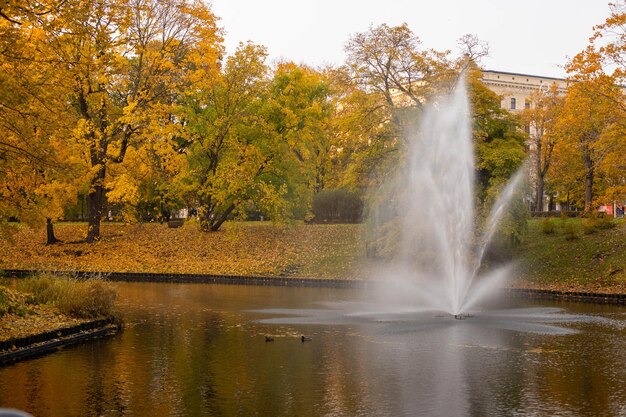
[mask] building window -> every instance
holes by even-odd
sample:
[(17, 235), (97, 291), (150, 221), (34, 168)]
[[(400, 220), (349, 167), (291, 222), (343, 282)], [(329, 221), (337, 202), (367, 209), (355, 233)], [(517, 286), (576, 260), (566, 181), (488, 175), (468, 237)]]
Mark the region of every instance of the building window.
[(525, 109), (530, 109), (531, 104), (529, 100), (525, 100)]
[(511, 110), (515, 110), (516, 108), (516, 100), (515, 98), (511, 98), (510, 101), (510, 108)]

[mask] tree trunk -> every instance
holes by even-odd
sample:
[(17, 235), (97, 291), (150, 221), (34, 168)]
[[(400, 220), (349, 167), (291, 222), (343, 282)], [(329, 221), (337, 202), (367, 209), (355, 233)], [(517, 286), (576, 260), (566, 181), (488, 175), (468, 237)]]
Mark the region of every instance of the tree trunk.
[(219, 219), (212, 225), (210, 230), (215, 232), (216, 231), (220, 228), (223, 223), (228, 219), (228, 217), (232, 212), (235, 208), (235, 205), (231, 204), (225, 211)]
[(60, 242), (60, 240), (55, 237), (53, 224), (51, 218), (46, 218), (46, 245), (50, 245), (53, 244)]
[(592, 206), (593, 198), (594, 169), (594, 163), (590, 156), (590, 152), (587, 148), (587, 150), (583, 151), (584, 164), (586, 168), (585, 183), (585, 212), (591, 212), (593, 208)]
[(544, 191), (544, 178), (540, 173), (537, 177), (537, 182), (535, 202), (535, 210), (541, 213), (544, 209), (544, 197), (543, 199)]
[(535, 153), (536, 161), (535, 160), (536, 168), (536, 178), (537, 182), (536, 186), (535, 207), (535, 211), (542, 212), (544, 208), (544, 200), (543, 196), (544, 190), (544, 177), (542, 174), (542, 153), (541, 132), (537, 132), (536, 134), (538, 137), (535, 142), (536, 150), (536, 155)]
[(592, 211), (593, 207), (592, 208), (593, 193), (594, 171), (593, 169), (587, 171), (585, 178), (585, 211), (588, 212)]
[(87, 196), (87, 206), (88, 228), (86, 240), (89, 244), (100, 239), (100, 225), (103, 213), (104, 195), (104, 181), (106, 170), (105, 166), (101, 164), (101, 168), (98, 170), (97, 175), (92, 182), (90, 190)]
[(211, 231), (211, 212), (209, 211), (201, 210), (198, 214), (198, 218), (201, 231), (206, 232)]

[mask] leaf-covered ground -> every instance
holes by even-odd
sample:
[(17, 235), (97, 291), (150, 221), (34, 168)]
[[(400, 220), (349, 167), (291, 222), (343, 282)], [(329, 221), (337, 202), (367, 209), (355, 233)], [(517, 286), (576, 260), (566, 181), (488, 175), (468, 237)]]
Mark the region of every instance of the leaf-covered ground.
[(238, 222), (225, 224), (224, 230), (212, 233), (202, 233), (194, 223), (186, 224), (180, 228), (169, 228), (164, 224), (140, 224), (130, 225), (107, 223), (102, 224), (102, 239), (94, 245), (80, 242), (86, 233), (86, 225), (78, 223), (58, 223), (55, 228), (56, 235), (63, 243), (45, 246), (45, 230), (31, 230), (20, 226), (11, 238), (0, 241), (0, 268), (46, 270), (126, 272), (159, 272), (281, 276), (352, 279), (357, 277), (364, 251), (360, 225), (303, 225), (279, 226), (265, 222)]
[[(361, 225), (305, 225), (279, 226), (264, 222), (226, 223), (224, 230), (216, 233), (201, 233), (196, 224), (186, 224), (183, 228), (173, 229), (161, 224), (103, 224), (103, 239), (96, 244), (70, 243), (84, 238), (87, 226), (76, 223), (61, 223), (56, 226), (56, 233), (65, 243), (48, 246), (44, 245), (45, 237), (43, 230), (35, 231), (20, 227), (11, 240), (0, 241), (0, 268), (42, 269), (98, 271), (198, 273), (349, 279), (369, 278), (366, 273), (367, 266)], [(618, 293), (626, 293), (626, 222), (619, 222), (616, 228), (584, 234), (581, 219), (570, 219), (577, 238), (568, 241), (565, 224), (558, 219), (556, 233), (547, 235), (541, 232), (541, 220), (530, 220), (528, 232), (513, 258), (520, 263), (518, 278), (510, 285), (527, 288)]]
[(72, 326), (88, 321), (88, 319), (79, 319), (71, 317), (61, 313), (57, 307), (49, 304), (31, 304), (26, 301), (26, 295), (0, 285), (0, 291), (1, 305), (4, 311), (0, 315), (0, 341), (16, 338), (19, 338), (52, 330)]

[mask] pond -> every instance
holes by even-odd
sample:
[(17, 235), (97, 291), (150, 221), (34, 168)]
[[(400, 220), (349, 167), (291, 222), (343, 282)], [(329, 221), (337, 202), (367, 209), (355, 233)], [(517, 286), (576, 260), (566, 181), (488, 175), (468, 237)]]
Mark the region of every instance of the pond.
[[(0, 406), (23, 409), (38, 417), (51, 416), (477, 416), (495, 415), (502, 416), (611, 416), (626, 415), (626, 308), (574, 303), (515, 301), (517, 309), (481, 314), (461, 320), (435, 314), (410, 312), (400, 315), (383, 312), (360, 315), (363, 297), (356, 289), (292, 288), (194, 284), (155, 284), (119, 283), (120, 301), (126, 327), (122, 334), (0, 369)], [(274, 342), (266, 342), (265, 335), (272, 335)], [(303, 342), (302, 334), (313, 340)]]

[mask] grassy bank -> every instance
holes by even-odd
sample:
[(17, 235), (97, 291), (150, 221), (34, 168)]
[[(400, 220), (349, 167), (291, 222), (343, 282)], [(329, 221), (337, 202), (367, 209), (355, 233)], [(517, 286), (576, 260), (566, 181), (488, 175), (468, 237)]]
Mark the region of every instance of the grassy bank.
[(268, 222), (239, 222), (225, 224), (223, 230), (213, 233), (201, 233), (196, 224), (186, 224), (180, 228), (170, 228), (161, 224), (142, 224), (130, 225), (103, 223), (101, 242), (90, 244), (78, 242), (86, 235), (86, 225), (77, 223), (61, 223), (56, 226), (55, 235), (65, 243), (46, 246), (44, 230), (35, 231), (19, 227), (10, 240), (0, 241), (0, 268), (13, 269), (177, 273), (196, 273), (242, 275), (291, 276), (303, 277), (349, 279), (356, 277), (364, 252), (360, 225), (305, 225), (301, 223), (288, 226), (278, 226)]
[[(57, 225), (57, 236), (65, 242), (57, 245), (46, 246), (43, 231), (33, 231), (23, 228), (18, 230), (11, 241), (0, 241), (0, 268), (132, 272), (195, 273), (282, 276), (343, 279), (369, 278), (361, 225), (307, 225), (277, 226), (270, 223), (228, 223), (223, 231), (215, 233), (201, 233), (195, 224), (189, 224), (174, 230), (159, 224), (141, 224), (135, 225), (103, 224), (103, 239), (95, 244), (77, 243), (85, 234), (85, 225), (66, 223)], [(520, 266), (518, 279), (511, 285), (527, 288), (626, 293), (626, 221), (615, 222), (614, 226), (581, 219), (537, 219), (529, 222), (527, 235), (513, 254)]]
[(529, 222), (528, 231), (521, 246), (515, 251), (516, 258), (520, 260), (520, 278), (515, 282), (516, 286), (530, 288), (617, 293), (626, 293), (626, 221), (605, 222), (585, 219), (534, 219)]
[(114, 316), (116, 292), (111, 284), (96, 278), (78, 281), (68, 276), (55, 276), (48, 274), (41, 274), (13, 283), (6, 281), (0, 282), (0, 341), (15, 338), (21, 337), (79, 324), (97, 318), (105, 318)]

